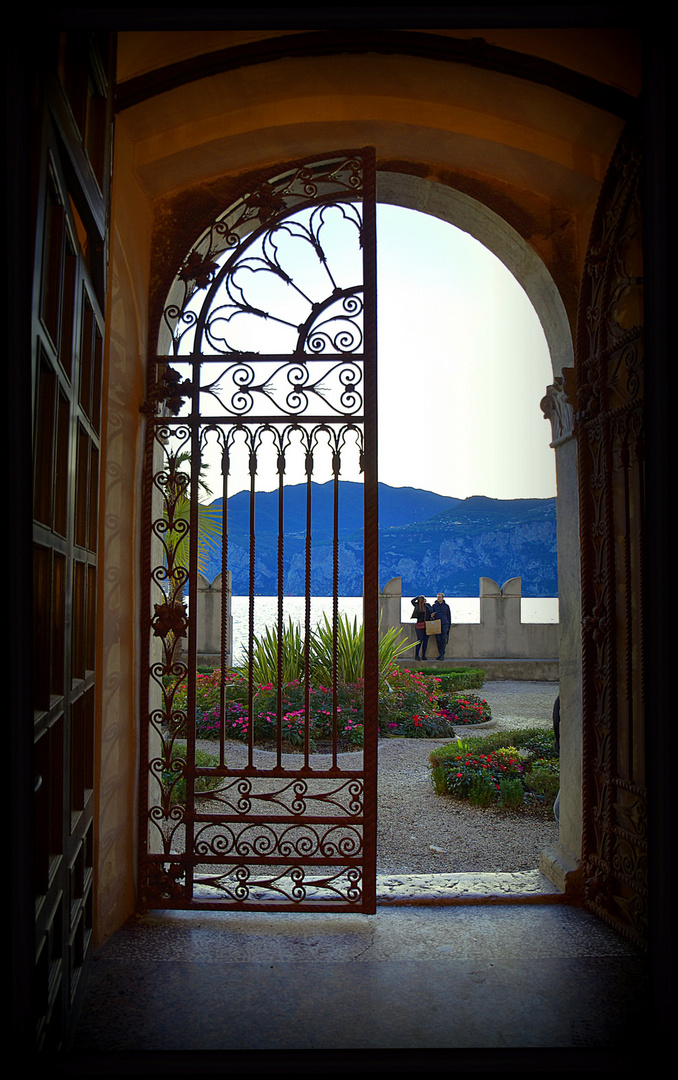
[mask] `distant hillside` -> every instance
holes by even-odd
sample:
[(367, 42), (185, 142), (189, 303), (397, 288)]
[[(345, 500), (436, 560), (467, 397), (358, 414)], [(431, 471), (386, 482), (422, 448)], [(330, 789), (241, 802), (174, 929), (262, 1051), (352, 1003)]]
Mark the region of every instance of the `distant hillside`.
[[(453, 510), (462, 500), (412, 488), (395, 488), (379, 483), (380, 522), (382, 527), (389, 528), (427, 520), (441, 513)], [(357, 482), (339, 481), (339, 531), (341, 536), (351, 534), (363, 527), (363, 485)], [(312, 483), (312, 529), (314, 540), (332, 536), (333, 485), (331, 481), (324, 484)], [(306, 534), (306, 484), (287, 486), (284, 492), (284, 527), (286, 535)], [(278, 513), (278, 491), (255, 493), (255, 518), (257, 531), (277, 533)], [(242, 491), (229, 499), (229, 532), (249, 535), (249, 492)], [(209, 504), (214, 507), (221, 506), (223, 501), (220, 497)]]
[[(404, 596), (441, 590), (450, 596), (477, 596), (479, 577), (490, 576), (501, 584), (510, 577), (522, 576), (524, 596), (557, 596), (557, 570), (555, 500), (498, 500), (477, 496), (462, 500), (412, 488), (396, 488), (379, 484), (380, 530), (380, 586), (393, 577), (402, 576)], [(363, 485), (341, 481), (339, 487), (339, 595), (362, 595), (363, 517)], [(285, 487), (284, 506), (283, 592), (290, 595), (303, 595), (305, 578), (306, 484)], [(312, 529), (311, 589), (314, 596), (332, 593), (332, 483), (311, 485)], [(255, 500), (255, 593), (274, 594), (277, 588), (278, 492), (257, 493)], [(244, 595), (249, 591), (249, 492), (241, 492), (229, 500), (229, 568), (233, 573), (233, 594)], [(206, 572), (212, 580), (221, 568), (221, 544), (215, 546)], [(221, 506), (220, 498), (210, 505)]]
[(382, 586), (390, 576), (403, 576), (403, 595), (412, 595), (419, 590), (428, 593), (439, 589), (452, 596), (477, 596), (479, 576), (489, 576), (501, 584), (512, 576), (521, 576), (524, 596), (557, 596), (557, 553), (555, 500), (495, 500), (481, 496), (475, 496), (462, 501), (453, 509), (442, 512), (425, 523), (413, 523), (394, 529), (380, 529), (380, 578)]

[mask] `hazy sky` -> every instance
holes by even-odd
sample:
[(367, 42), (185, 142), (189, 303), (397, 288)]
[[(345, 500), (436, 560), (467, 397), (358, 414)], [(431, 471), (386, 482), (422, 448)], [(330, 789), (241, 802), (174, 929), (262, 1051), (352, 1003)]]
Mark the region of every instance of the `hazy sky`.
[[(379, 456), (380, 480), (392, 485), (421, 487), (462, 498), (477, 494), (499, 498), (548, 497), (555, 495), (555, 464), (550, 425), (538, 406), (552, 377), (546, 340), (534, 309), (520, 285), (500, 260), (465, 232), (430, 216), (392, 206), (378, 207)], [(423, 452), (415, 433), (423, 426), (441, 436), (436, 450)]]
[[(411, 486), (462, 498), (478, 494), (499, 498), (545, 498), (555, 496), (555, 460), (549, 444), (552, 429), (538, 406), (552, 377), (545, 336), (526, 294), (503, 264), (477, 241), (451, 225), (424, 214), (389, 205), (378, 206), (379, 480), (393, 486)], [(229, 483), (231, 494), (249, 485), (244, 457), (240, 479), (234, 475)], [(256, 487), (268, 490), (276, 486), (275, 472), (263, 470)], [(304, 478), (301, 460), (297, 469), (289, 467), (285, 481), (299, 484)], [(435, 449), (425, 449), (424, 433), (435, 435)], [(331, 477), (320, 467), (314, 478), (321, 482)], [(342, 478), (359, 479), (348, 467)], [(210, 481), (215, 494), (219, 487), (214, 476)]]

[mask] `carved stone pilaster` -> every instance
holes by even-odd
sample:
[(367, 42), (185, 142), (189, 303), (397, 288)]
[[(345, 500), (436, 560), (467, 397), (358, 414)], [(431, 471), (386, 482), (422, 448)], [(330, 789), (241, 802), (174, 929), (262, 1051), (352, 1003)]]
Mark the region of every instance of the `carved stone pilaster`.
[(549, 385), (545, 396), (539, 404), (546, 419), (550, 420), (552, 429), (552, 436), (551, 447), (555, 447), (572, 436), (574, 429), (574, 409), (569, 400), (563, 377), (556, 376), (553, 384)]
[(576, 422), (580, 485), (582, 586), (583, 757), (583, 827), (582, 864), (585, 905), (643, 948), (648, 942), (649, 903), (647, 861), (647, 803), (643, 677), (643, 589), (644, 563), (641, 538), (644, 509), (644, 365), (642, 311), (642, 246), (640, 188), (641, 172), (640, 137), (631, 124), (623, 135), (609, 169), (594, 222), (580, 298), (577, 341), (577, 391)]

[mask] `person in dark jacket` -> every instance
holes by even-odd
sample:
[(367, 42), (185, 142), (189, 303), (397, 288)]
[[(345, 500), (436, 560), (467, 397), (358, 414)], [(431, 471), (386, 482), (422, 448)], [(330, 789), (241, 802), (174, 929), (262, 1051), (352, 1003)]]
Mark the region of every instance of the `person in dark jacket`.
[(425, 624), (431, 617), (431, 606), (427, 602), (425, 596), (421, 595), (412, 599), (413, 609), (412, 618), (416, 618), (416, 632), (418, 641), (415, 651), (415, 660), (419, 660), (421, 651), (421, 660), (426, 660), (426, 656), (428, 641)]
[(435, 601), (432, 606), (432, 618), (441, 620), (441, 632), (437, 637), (437, 641), (439, 656), (439, 660), (445, 659), (445, 652), (449, 637), (451, 626), (451, 612), (449, 606), (445, 601), (443, 592), (439, 592)]
[(554, 704), (552, 716), (553, 730), (554, 732), (556, 753), (559, 757), (560, 751), (560, 696), (558, 695)]
[[(554, 704), (552, 716), (553, 729), (554, 733), (556, 754), (560, 757), (560, 695), (558, 695)], [(559, 822), (560, 793), (560, 787), (553, 808), (555, 819)]]

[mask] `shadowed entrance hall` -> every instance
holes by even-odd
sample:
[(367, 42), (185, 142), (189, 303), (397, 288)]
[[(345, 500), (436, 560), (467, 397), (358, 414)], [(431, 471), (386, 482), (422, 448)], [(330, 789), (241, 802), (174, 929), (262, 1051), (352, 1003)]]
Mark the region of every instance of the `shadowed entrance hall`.
[[(367, 1047), (383, 1043), (394, 1020), (403, 1048), (427, 1045), (434, 1030), (458, 1048), (484, 1025), (488, 1048), (510, 1046), (510, 1031), (531, 1014), (540, 1025), (531, 1045), (567, 1049), (610, 1046), (624, 1032), (623, 1064), (635, 1033), (657, 1045), (638, 1003), (646, 1000), (668, 1036), (670, 913), (667, 909), (671, 711), (668, 695), (667, 354), (665, 337), (664, 40), (616, 21), (584, 29), (494, 27), (494, 9), (473, 9), (474, 25), (442, 30), (250, 31), (207, 22), (194, 33), (116, 27), (89, 23), (79, 10), (42, 12), (14, 39), (9, 71), (9, 259), (10, 486), (11, 858), (14, 1039), (25, 1050), (93, 1049), (99, 1069), (120, 1069), (104, 1029), (86, 1031), (102, 1010), (113, 1041), (137, 1036), (148, 1054), (163, 1054), (171, 1021), (177, 1060), (160, 1063), (169, 1073), (198, 1037), (189, 1012), (204, 1006), (200, 1027), (216, 1046), (234, 1031), (244, 1048), (256, 1027), (261, 1046), (297, 1046), (295, 1030), (343, 1045), (346, 1028)], [(454, 935), (467, 908), (418, 908), (344, 916), (345, 952), (313, 964), (322, 938), (314, 907), (308, 915), (265, 915), (281, 940), (267, 938), (262, 915), (239, 913), (232, 946), (212, 960), (210, 930), (222, 944), (235, 916), (177, 915), (146, 915), (137, 855), (148, 803), (140, 784), (142, 720), (149, 708), (142, 686), (149, 606), (140, 588), (141, 525), (154, 498), (142, 481), (146, 435), (164, 392), (153, 371), (164, 301), (183, 261), (196, 236), (263, 177), (334, 154), (337, 147), (365, 148), (374, 156), (378, 199), (446, 219), (491, 247), (523, 286), (544, 326), (554, 373), (545, 398), (557, 462), (561, 713), (566, 751), (558, 844), (548, 874), (573, 905), (472, 906), (474, 917), (542, 919), (526, 939), (516, 925), (499, 939), (487, 930), (480, 954), (468, 954), (473, 927)], [(394, 927), (414, 912), (441, 922), (429, 936), (400, 938)], [(652, 964), (652, 997), (640, 976), (645, 948)], [(330, 1034), (358, 1000), (361, 1018)], [(573, 927), (596, 927), (596, 941), (585, 946)], [(88, 1072), (84, 1057), (58, 1062)], [(545, 929), (553, 919), (561, 930), (554, 944)], [(611, 976), (624, 967), (623, 988)]]
[[(84, 1068), (142, 1053), (145, 1064), (162, 1061), (163, 1070), (194, 1072), (205, 1056), (236, 1053), (254, 1050), (409, 1051), (453, 1049), (462, 1054), (483, 1052), (491, 1067), (504, 1066), (527, 1048), (540, 1059), (549, 1051), (559, 1065), (602, 1064), (633, 1051), (631, 1033), (651, 1032), (651, 1022), (639, 1014), (648, 983), (647, 959), (588, 912), (564, 903), (565, 898), (539, 870), (508, 873), (452, 873), (448, 866), (462, 865), (467, 847), (448, 830), (448, 855), (432, 857), (440, 873), (377, 873), (377, 912), (374, 916), (156, 911), (127, 922), (96, 955), (71, 1062)], [(553, 683), (490, 683), (481, 692), (490, 699), (497, 725), (549, 723)], [(412, 847), (415, 852), (430, 839), (426, 828)], [(380, 785), (389, 766), (380, 753)], [(382, 752), (401, 744), (397, 739), (381, 746)], [(385, 853), (378, 849), (378, 866), (384, 866)], [(433, 796), (447, 810), (449, 801)], [(388, 813), (399, 820), (398, 806)]]
[(96, 1062), (123, 1065), (126, 1054), (144, 1053), (146, 1063), (171, 1052), (168, 1071), (198, 1071), (200, 1059), (181, 1051), (467, 1049), (503, 1050), (498, 1060), (506, 1061), (521, 1048), (553, 1048), (602, 1056), (622, 1052), (627, 1059), (637, 1035), (651, 1031), (640, 1013), (647, 983), (646, 960), (588, 912), (560, 904), (378, 907), (376, 915), (156, 912), (129, 922), (97, 953), (73, 1052), (64, 1062), (94, 1069)]

